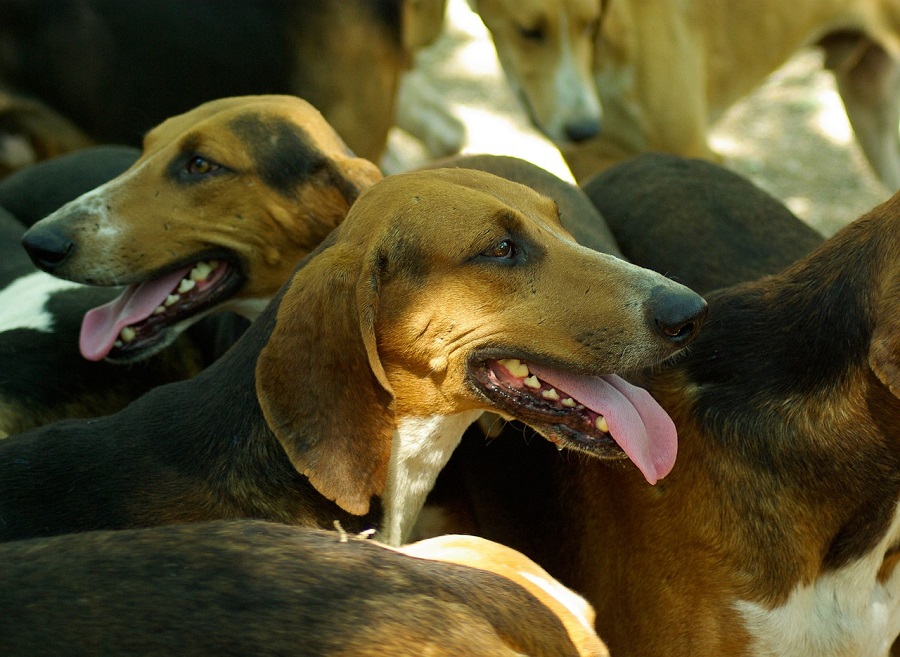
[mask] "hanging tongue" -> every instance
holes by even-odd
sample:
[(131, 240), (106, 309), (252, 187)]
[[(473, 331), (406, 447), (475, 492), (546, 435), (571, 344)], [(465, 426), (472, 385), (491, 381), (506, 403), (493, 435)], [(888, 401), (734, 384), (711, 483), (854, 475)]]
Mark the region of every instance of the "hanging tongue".
[(528, 363), (529, 369), (541, 380), (576, 399), (583, 405), (606, 418), (610, 434), (628, 456), (636, 465), (651, 485), (664, 476), (673, 468), (677, 451), (677, 436), (674, 424), (668, 415), (646, 390), (632, 385), (616, 375), (597, 377), (572, 375)]
[(162, 305), (167, 297), (191, 270), (190, 266), (157, 279), (126, 288), (120, 296), (104, 305), (90, 310), (85, 314), (82, 324), (79, 342), (80, 351), (84, 358), (91, 361), (100, 361), (108, 355), (123, 328), (141, 321), (150, 316), (156, 307)]

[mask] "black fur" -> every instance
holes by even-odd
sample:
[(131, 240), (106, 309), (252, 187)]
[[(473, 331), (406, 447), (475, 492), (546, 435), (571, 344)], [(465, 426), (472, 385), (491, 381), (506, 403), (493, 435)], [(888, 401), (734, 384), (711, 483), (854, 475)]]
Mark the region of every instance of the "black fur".
[[(191, 376), (230, 346), (243, 327), (231, 317), (209, 317), (191, 328), (168, 350), (144, 362), (127, 366), (85, 360), (77, 349), (80, 324), (85, 312), (114, 298), (121, 290), (110, 288), (77, 287), (55, 291), (43, 308), (53, 319), (48, 332), (25, 327), (0, 331), (0, 431), (15, 433), (68, 417), (90, 417), (112, 413), (155, 386)], [(124, 171), (137, 158), (138, 150), (125, 147), (97, 147), (37, 164), (15, 173), (0, 183), (0, 201), (15, 209), (16, 218), (0, 207), (0, 290), (23, 277), (37, 272), (20, 242), (26, 227), (74, 198)]]
[[(781, 203), (746, 179), (724, 168), (706, 161), (659, 153), (647, 153), (620, 163), (586, 181), (582, 187), (605, 219), (625, 257), (640, 265), (664, 274), (702, 293), (780, 271), (817, 247), (823, 240), (822, 236), (802, 222)], [(666, 249), (657, 248), (656, 244), (666, 244)]]
[(255, 362), (273, 329), (281, 292), (230, 351), (194, 378), (154, 388), (115, 415), (84, 421), (64, 421), (13, 436), (0, 443), (0, 541), (86, 530), (137, 527), (208, 519), (248, 517), (327, 528), (338, 518), (347, 530), (357, 532), (376, 527), (381, 517), (379, 500), (375, 499), (367, 516), (352, 516), (321, 496), (295, 469), (264, 419), (256, 394)]
[(409, 557), (356, 537), (342, 542), (337, 532), (313, 531), (261, 522), (244, 521), (207, 523), (129, 531), (100, 532), (0, 545), (0, 629), (6, 657), (126, 655), (236, 655), (309, 657), (341, 654), (432, 655), (479, 654), (487, 642), (507, 645), (511, 653), (560, 657), (578, 655), (559, 619), (520, 585), (485, 570)]
[[(68, 118), (97, 142), (139, 146), (145, 132), (165, 120), (215, 98), (262, 94), (296, 94), (323, 110), (345, 85), (359, 82), (322, 77), (315, 69), (326, 64), (328, 43), (321, 44), (322, 59), (313, 62), (297, 54), (296, 43), (317, 44), (323, 38), (335, 39), (326, 28), (340, 12), (357, 12), (399, 51), (401, 47), (401, 0), (153, 0), (149, 2), (122, 2), (118, 0), (5, 0), (0, 6), (0, 79), (13, 90), (38, 98)], [(360, 52), (361, 66), (372, 57)]]
[(229, 127), (241, 140), (249, 146), (259, 174), (263, 181), (282, 196), (292, 196), (303, 181), (313, 178), (327, 163), (320, 150), (308, 142), (305, 134), (298, 126), (286, 119), (267, 117), (255, 114), (243, 114), (230, 122)]
[(123, 173), (136, 161), (140, 154), (140, 149), (124, 146), (97, 146), (61, 156), (15, 171), (0, 182), (0, 206), (7, 209), (27, 228), (54, 211), (69, 201)]

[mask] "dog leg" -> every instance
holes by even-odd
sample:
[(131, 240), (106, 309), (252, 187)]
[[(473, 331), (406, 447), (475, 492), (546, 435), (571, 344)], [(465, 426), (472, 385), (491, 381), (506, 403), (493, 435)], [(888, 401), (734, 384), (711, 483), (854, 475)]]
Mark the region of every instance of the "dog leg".
[(880, 45), (863, 37), (855, 37), (851, 43), (845, 38), (839, 37), (823, 42), (826, 53), (825, 66), (834, 72), (839, 91), (851, 125), (863, 152), (877, 175), (891, 192), (900, 189), (900, 133), (897, 126), (900, 121), (900, 62), (895, 61)]
[(414, 68), (404, 74), (399, 85), (395, 116), (396, 125), (421, 141), (432, 159), (457, 154), (463, 147), (466, 136), (466, 130), (464, 124), (450, 112), (445, 99), (423, 71), (418, 68)]

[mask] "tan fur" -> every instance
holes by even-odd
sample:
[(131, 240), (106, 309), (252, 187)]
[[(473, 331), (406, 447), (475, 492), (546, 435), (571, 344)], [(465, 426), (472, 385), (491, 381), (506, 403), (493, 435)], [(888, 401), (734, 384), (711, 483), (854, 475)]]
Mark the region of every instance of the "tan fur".
[(571, 141), (570, 130), (585, 130), (584, 137), (592, 136), (600, 128), (601, 110), (592, 75), (593, 43), (601, 17), (601, 0), (470, 0), (470, 5), (476, 10), (491, 34), (498, 56), (507, 78), (537, 127), (556, 142)]
[[(826, 47), (826, 62), (834, 71), (853, 129), (874, 170), (890, 189), (900, 188), (900, 138), (897, 133), (900, 42), (900, 3), (894, 0), (805, 0), (801, 2), (700, 0), (610, 0), (596, 47), (595, 77), (603, 108), (603, 133), (584, 144), (566, 146), (564, 156), (577, 179), (582, 180), (615, 161), (640, 152), (658, 150), (687, 156), (715, 158), (707, 143), (707, 130), (731, 104), (754, 89), (801, 47), (821, 42)], [(853, 61), (847, 54), (848, 42), (867, 53)]]
[(252, 519), (136, 530), (90, 532), (0, 545), (0, 630), (4, 630), (4, 656), (63, 655), (88, 642), (92, 654), (208, 656), (226, 654), (262, 657), (388, 657), (608, 657), (607, 652), (593, 631), (577, 619), (590, 611), (584, 600), (562, 587), (526, 557), (486, 540), (465, 536), (444, 537), (395, 550), (370, 540), (333, 531), (315, 531)]
[[(30, 231), (51, 230), (66, 232), (75, 243), (76, 254), (52, 273), (64, 278), (90, 284), (121, 285), (149, 280), (212, 249), (222, 249), (234, 255), (247, 278), (232, 300), (266, 300), (275, 293), (302, 257), (309, 253), (344, 217), (355, 196), (382, 176), (371, 162), (354, 156), (317, 110), (303, 100), (290, 96), (251, 96), (216, 100), (165, 121), (147, 134), (140, 159), (124, 174), (69, 204), (37, 224)], [(254, 159), (254, 145), (229, 126), (232, 120), (249, 116), (268, 121), (280, 119), (296, 127), (305, 137), (309, 148), (322, 159), (322, 165), (287, 193), (279, 193), (260, 177), (261, 163)], [(195, 154), (234, 173), (200, 185), (179, 183), (175, 170)]]
[[(776, 654), (795, 657), (884, 654), (900, 627), (896, 563), (900, 537), (900, 461), (897, 457), (900, 419), (896, 374), (900, 360), (897, 332), (900, 195), (895, 195), (782, 273), (710, 293), (710, 319), (687, 353), (636, 378), (670, 414), (678, 429), (680, 455), (670, 475), (652, 488), (633, 471), (586, 461), (537, 466), (529, 481), (553, 501), (544, 509), (521, 508), (527, 520), (518, 527), (503, 529), (503, 519), (491, 518), (488, 536), (534, 555), (545, 549), (539, 561), (556, 577), (585, 596), (597, 609), (597, 630), (614, 655), (684, 657)], [(515, 501), (505, 511), (520, 512)]]
[[(510, 414), (493, 406), (476, 390), (471, 369), (489, 357), (478, 354), (490, 348), (516, 358), (554, 364), (565, 371), (607, 373), (635, 368), (678, 350), (649, 322), (645, 305), (652, 294), (683, 293), (685, 289), (658, 275), (578, 245), (561, 226), (554, 202), (519, 184), (466, 168), (390, 176), (365, 192), (350, 213), (365, 213), (366, 220), (341, 225), (328, 245), (297, 272), (281, 298), (276, 326), (257, 363), (257, 392), (264, 415), (295, 466), (324, 495), (352, 513), (365, 513), (371, 497), (383, 493), (389, 470), (391, 433), (403, 418), (444, 417), (487, 410)], [(529, 253), (525, 262), (513, 266), (478, 260), (479, 255), (509, 237)], [(315, 372), (312, 385), (298, 385), (298, 372)], [(597, 331), (603, 334), (586, 344), (584, 334)]]
[(551, 36), (540, 41), (523, 39), (519, 30), (536, 16), (551, 29), (563, 16), (577, 26), (587, 3), (557, 0), (528, 0), (524, 2), (497, 0), (472, 0), (491, 32), (502, 63), (514, 87), (520, 90), (536, 124), (561, 145), (565, 159), (579, 182), (618, 161), (645, 151), (660, 151), (687, 156), (716, 159), (707, 142), (708, 130), (727, 108), (757, 87), (801, 47), (819, 44), (825, 48), (825, 65), (835, 73), (838, 88), (857, 138), (874, 171), (891, 190), (900, 188), (900, 137), (898, 133), (900, 78), (900, 5), (897, 0), (803, 0), (797, 3), (771, 0), (603, 0), (601, 25), (596, 35), (585, 29), (568, 32), (568, 46), (578, 57), (580, 71), (591, 66), (602, 113), (599, 134), (584, 140), (571, 139), (551, 129), (545, 108), (556, 106), (560, 113), (560, 93), (549, 84), (551, 70), (560, 48)]
[[(356, 4), (349, 3), (323, 15), (316, 39), (312, 38), (308, 23), (299, 26), (293, 44), (299, 79), (293, 85), (295, 92), (313, 102), (356, 154), (377, 162), (385, 150), (390, 129), (396, 124), (430, 146), (432, 127), (427, 119), (418, 121), (409, 117), (416, 110), (405, 105), (408, 92), (398, 95), (406, 77), (419, 74), (413, 68), (415, 56), (438, 39), (442, 32), (446, 0), (400, 0), (400, 43), (395, 43), (393, 37)], [(442, 123), (458, 130), (434, 155), (441, 156), (458, 151), (464, 139), (464, 127), (441, 103), (435, 92), (424, 97), (430, 101), (429, 117), (432, 122)], [(327, 53), (327, 65), (310, 66), (310, 61), (323, 61), (323, 53)], [(308, 22), (311, 18), (300, 13), (299, 20)]]
[[(609, 653), (592, 628), (595, 614), (589, 603), (576, 593), (565, 588), (537, 564), (520, 553), (500, 544), (474, 536), (460, 535), (446, 535), (425, 540), (399, 548), (398, 551), (411, 556), (467, 566), (484, 570), (503, 576), (524, 587), (557, 615), (563, 623), (573, 643), (583, 657), (608, 657)], [(565, 598), (553, 595), (553, 593), (564, 594)]]

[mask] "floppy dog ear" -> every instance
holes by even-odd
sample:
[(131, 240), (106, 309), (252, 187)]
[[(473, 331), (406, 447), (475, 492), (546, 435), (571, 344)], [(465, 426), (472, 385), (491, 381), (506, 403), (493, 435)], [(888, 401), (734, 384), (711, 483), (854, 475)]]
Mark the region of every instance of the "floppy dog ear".
[(298, 271), (282, 295), (274, 329), (256, 364), (256, 392), (267, 423), (282, 444), (293, 465), (321, 494), (352, 514), (367, 514), (372, 496), (384, 493), (395, 423), (393, 395), (378, 356), (374, 327), (378, 279), (362, 271), (356, 254), (339, 253), (333, 246), (316, 254)]
[(875, 324), (870, 341), (869, 350), (869, 365), (881, 382), (888, 387), (894, 396), (900, 398), (900, 283), (891, 283), (881, 290), (880, 296), (875, 305)]

